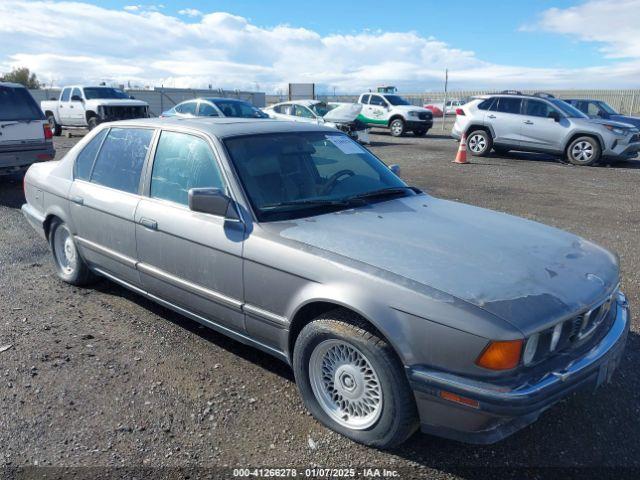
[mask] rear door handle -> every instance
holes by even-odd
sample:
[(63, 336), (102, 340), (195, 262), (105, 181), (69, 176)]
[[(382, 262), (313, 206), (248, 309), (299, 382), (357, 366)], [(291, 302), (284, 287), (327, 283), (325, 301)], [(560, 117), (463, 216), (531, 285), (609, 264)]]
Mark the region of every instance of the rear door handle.
[(76, 204), (80, 205), (84, 205), (84, 200), (82, 197), (76, 196), (74, 196), (70, 198), (70, 201)]
[(145, 227), (152, 230), (157, 230), (158, 226), (157, 221), (150, 219), (145, 218), (141, 218), (140, 220), (140, 224)]
[(528, 125), (532, 125), (535, 123), (529, 120), (526, 121), (524, 123)]

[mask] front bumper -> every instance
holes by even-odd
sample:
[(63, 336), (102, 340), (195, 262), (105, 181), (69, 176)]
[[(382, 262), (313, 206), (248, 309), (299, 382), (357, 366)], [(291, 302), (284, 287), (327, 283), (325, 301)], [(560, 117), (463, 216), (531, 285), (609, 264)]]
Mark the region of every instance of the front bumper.
[(405, 120), (405, 128), (407, 131), (420, 130), (428, 130), (432, 128), (433, 124), (433, 120), (419, 120)]
[[(620, 360), (625, 345), (630, 323), (629, 307), (624, 295), (620, 293), (617, 300), (616, 317), (609, 331), (598, 344), (581, 357), (574, 360), (562, 370), (551, 372), (535, 382), (508, 387), (496, 385), (418, 366), (408, 368), (408, 376), (415, 395), (421, 420), (421, 427), (424, 432), (471, 443), (494, 443), (535, 421), (541, 413), (574, 391), (585, 388), (594, 388), (609, 381)], [(444, 400), (440, 396), (441, 391), (450, 392), (477, 401), (478, 407), (465, 406)]]
[(628, 142), (625, 140), (616, 139), (611, 143), (609, 147), (603, 151), (603, 157), (609, 159), (628, 159), (635, 158), (640, 150), (640, 141), (636, 141)]

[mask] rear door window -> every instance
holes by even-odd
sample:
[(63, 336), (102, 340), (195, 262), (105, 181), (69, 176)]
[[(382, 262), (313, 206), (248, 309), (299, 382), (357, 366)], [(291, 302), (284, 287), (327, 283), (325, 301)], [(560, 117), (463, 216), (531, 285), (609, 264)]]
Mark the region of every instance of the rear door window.
[(371, 96), (371, 95), (366, 94), (368, 95), (363, 95), (363, 96), (361, 100), (361, 104), (368, 104)]
[(193, 188), (223, 188), (224, 184), (218, 165), (211, 149), (205, 140), (196, 136), (176, 132), (164, 131), (161, 135), (156, 150), (152, 173), (150, 192), (151, 197), (170, 201), (184, 205), (188, 205), (188, 191)]
[(26, 88), (19, 88), (0, 86), (0, 120), (4, 121), (9, 120), (32, 120), (43, 119), (44, 115), (29, 92)]
[(206, 102), (200, 102), (198, 109), (198, 115), (201, 116), (211, 117), (215, 117), (219, 116), (219, 115), (216, 109), (210, 104)]
[(195, 115), (197, 103), (195, 102), (186, 102), (175, 107), (175, 110), (183, 114), (191, 114)]
[(515, 114), (520, 114), (522, 102), (522, 98), (506, 97), (498, 97), (497, 102), (493, 104), (491, 110), (504, 113)]
[(90, 177), (92, 168), (97, 154), (104, 139), (109, 129), (104, 129), (97, 134), (84, 148), (77, 156), (74, 168), (74, 178), (88, 181)]
[(145, 161), (154, 132), (152, 129), (134, 128), (111, 128), (103, 143), (91, 175), (91, 182), (108, 187), (130, 193), (137, 193), (139, 186), (142, 169)]

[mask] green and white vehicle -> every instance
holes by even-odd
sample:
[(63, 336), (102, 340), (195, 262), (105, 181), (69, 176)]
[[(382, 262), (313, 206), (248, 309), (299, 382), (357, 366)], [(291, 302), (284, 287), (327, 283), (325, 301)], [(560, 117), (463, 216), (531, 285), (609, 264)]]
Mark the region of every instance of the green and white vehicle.
[(386, 93), (362, 93), (357, 102), (362, 105), (362, 111), (357, 119), (369, 126), (374, 127), (388, 128), (393, 136), (399, 137), (410, 130), (416, 136), (424, 136), (433, 125), (433, 119), (432, 112), (422, 107), (410, 104), (407, 100), (396, 94)]

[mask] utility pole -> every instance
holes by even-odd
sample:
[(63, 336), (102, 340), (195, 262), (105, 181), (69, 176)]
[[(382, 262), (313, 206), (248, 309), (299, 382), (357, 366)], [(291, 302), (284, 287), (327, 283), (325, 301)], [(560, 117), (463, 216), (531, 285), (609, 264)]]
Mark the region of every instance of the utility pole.
[(445, 131), (446, 109), (447, 98), (448, 84), (448, 69), (445, 69), (445, 76), (444, 91), (443, 112), (442, 125), (442, 129), (443, 133)]

